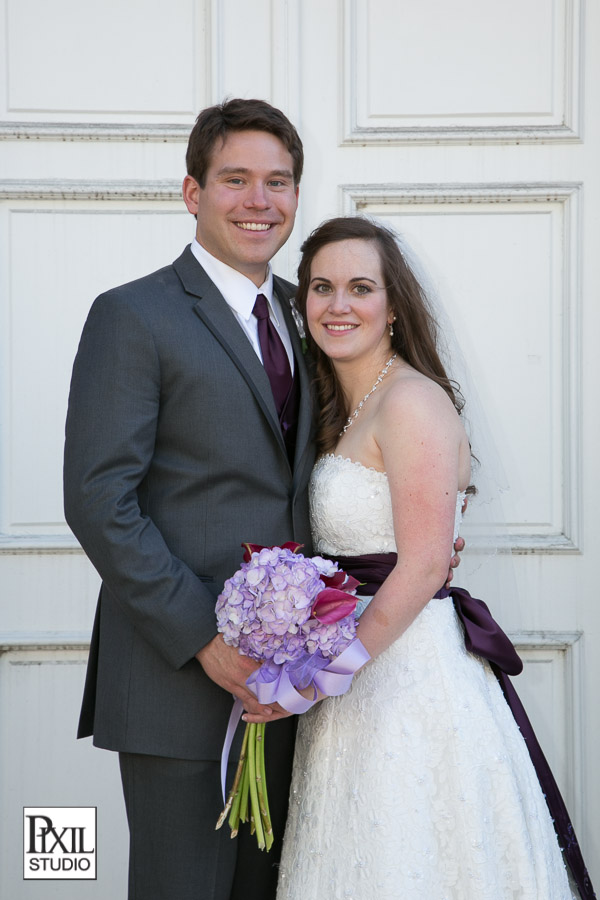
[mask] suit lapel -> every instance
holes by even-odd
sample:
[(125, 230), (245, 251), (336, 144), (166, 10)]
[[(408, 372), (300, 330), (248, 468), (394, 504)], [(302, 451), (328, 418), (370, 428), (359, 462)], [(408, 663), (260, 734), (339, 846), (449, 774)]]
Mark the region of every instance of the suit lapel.
[(227, 303), (197, 261), (188, 246), (184, 252), (173, 264), (187, 293), (199, 297), (193, 308), (195, 312), (223, 347), (248, 384), (277, 438), (284, 453), (286, 452), (270, 384), (267, 374), (248, 338)]
[[(245, 333), (225, 300), (197, 261), (188, 246), (173, 264), (186, 292), (198, 298), (194, 306), (194, 311), (222, 346), (247, 382), (275, 435), (286, 458), (287, 454), (269, 380), (264, 368)], [(300, 383), (300, 405), (294, 464), (294, 484), (298, 480), (301, 472), (301, 462), (312, 437), (313, 425), (313, 414), (309, 373), (304, 360), (301, 341), (290, 305), (290, 287), (274, 275), (274, 289), (279, 299), (292, 344), (297, 373)]]

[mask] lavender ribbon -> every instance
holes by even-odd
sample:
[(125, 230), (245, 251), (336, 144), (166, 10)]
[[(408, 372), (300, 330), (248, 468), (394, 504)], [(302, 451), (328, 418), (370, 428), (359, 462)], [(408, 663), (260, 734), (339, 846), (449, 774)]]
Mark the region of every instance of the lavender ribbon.
[[(277, 665), (271, 661), (265, 663), (251, 674), (245, 683), (262, 705), (277, 703), (289, 712), (296, 714), (304, 713), (316, 703), (318, 697), (317, 690), (329, 696), (338, 696), (345, 693), (349, 688), (354, 674), (370, 660), (370, 655), (359, 639), (355, 638), (338, 657), (328, 662), (321, 668), (321, 663), (316, 663), (320, 670), (315, 671), (310, 682), (313, 688), (313, 699), (308, 699), (299, 694), (295, 687), (301, 680), (293, 675), (290, 678), (289, 663)], [(234, 703), (231, 711), (221, 757), (221, 783), (224, 804), (226, 801), (226, 778), (229, 755), (235, 732), (243, 711), (243, 701), (234, 697)]]
[(221, 756), (221, 781), (223, 801), (224, 805), (226, 804), (226, 784), (227, 768), (231, 747), (235, 732), (243, 711), (243, 700), (234, 697), (234, 701), (229, 720)]

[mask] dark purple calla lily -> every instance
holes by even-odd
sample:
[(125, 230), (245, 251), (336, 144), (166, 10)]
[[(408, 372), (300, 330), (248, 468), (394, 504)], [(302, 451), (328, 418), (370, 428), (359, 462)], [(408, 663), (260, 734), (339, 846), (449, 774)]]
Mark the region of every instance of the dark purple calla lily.
[(331, 576), (321, 575), (320, 577), (327, 588), (339, 589), (346, 592), (350, 592), (359, 587), (361, 583), (355, 578), (346, 574), (344, 571), (338, 571)]
[(340, 590), (333, 588), (326, 588), (319, 593), (313, 606), (311, 612), (312, 617), (325, 624), (330, 624), (338, 621), (354, 612), (357, 602), (357, 597), (349, 594), (345, 591)]

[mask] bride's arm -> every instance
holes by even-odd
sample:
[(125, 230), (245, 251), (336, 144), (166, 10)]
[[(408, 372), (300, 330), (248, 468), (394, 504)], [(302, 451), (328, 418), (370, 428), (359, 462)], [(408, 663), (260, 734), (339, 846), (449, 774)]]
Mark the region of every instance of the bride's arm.
[(373, 436), (382, 454), (384, 468), (388, 476), (391, 494), (398, 562), (361, 617), (358, 636), (372, 657), (377, 656), (402, 634), (446, 580), (452, 547), (460, 464), (464, 466), (465, 436), (459, 419), (446, 394), (434, 383), (424, 379), (410, 379), (399, 383), (383, 397), (375, 422)]

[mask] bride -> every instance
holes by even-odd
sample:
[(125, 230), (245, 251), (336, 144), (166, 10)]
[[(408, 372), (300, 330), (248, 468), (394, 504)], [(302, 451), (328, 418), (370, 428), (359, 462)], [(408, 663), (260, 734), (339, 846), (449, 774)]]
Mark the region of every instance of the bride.
[(359, 900), (569, 900), (573, 896), (549, 812), (524, 741), (489, 664), (466, 650), (464, 634), (448, 592), (441, 591), (471, 479), (471, 449), (460, 418), (461, 400), (445, 373), (436, 350), (435, 328), (420, 289), (391, 232), (365, 218), (333, 219), (315, 230), (302, 247), (297, 304), (307, 324), (309, 346), (316, 360), (321, 419), (319, 443), (321, 453), (311, 481), (311, 512), (315, 551), (334, 558), (373, 560), (384, 566), (374, 598), (362, 600), (358, 634), (373, 660), (355, 676), (351, 690), (342, 697), (325, 699), (300, 719), (288, 821), (279, 879), (278, 900), (307, 900), (319, 897)]

